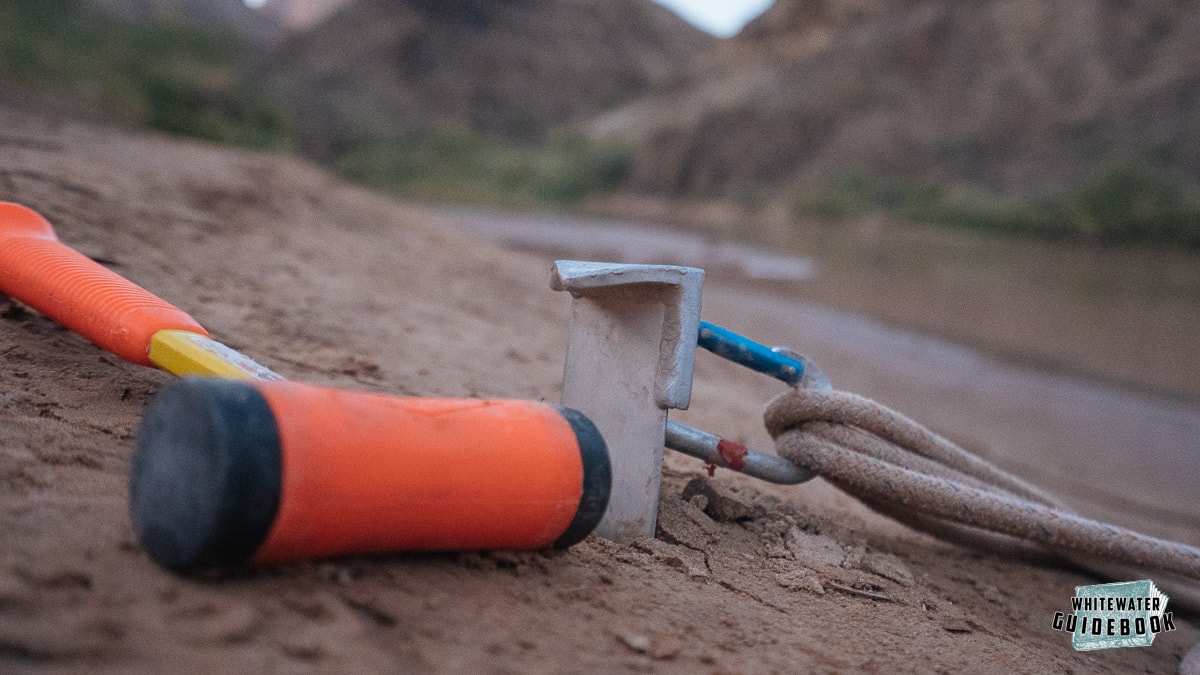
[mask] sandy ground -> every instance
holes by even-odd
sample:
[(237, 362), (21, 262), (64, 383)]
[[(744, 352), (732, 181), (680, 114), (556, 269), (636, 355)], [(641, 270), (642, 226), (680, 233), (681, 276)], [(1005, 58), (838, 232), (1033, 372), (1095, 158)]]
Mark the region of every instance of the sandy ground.
[[(683, 500), (684, 487), (706, 474), (695, 461), (669, 457), (659, 538), (626, 547), (592, 538), (565, 552), (412, 553), (306, 562), (203, 579), (177, 577), (156, 567), (137, 547), (126, 510), (128, 460), (142, 408), (169, 376), (121, 362), (15, 302), (0, 301), (0, 672), (813, 672), (897, 670), (927, 672), (1173, 672), (1200, 632), (1183, 620), (1148, 648), (1076, 653), (1049, 620), (1091, 576), (955, 548), (897, 526), (818, 481), (800, 488), (768, 488), (722, 471), (707, 484), (708, 500)], [(0, 199), (18, 201), (44, 213), (67, 243), (194, 314), (217, 337), (292, 379), (391, 394), (558, 399), (569, 299), (550, 292), (544, 259), (503, 250), (463, 235), (447, 217), (351, 188), (297, 161), (67, 123), (50, 123), (0, 109)], [(705, 358), (698, 363), (696, 420), (734, 437), (757, 440), (762, 383)], [(971, 399), (952, 388), (930, 391), (925, 410), (946, 409), (938, 428), (952, 424)], [(738, 313), (740, 285), (708, 295), (720, 321), (754, 323)], [(833, 364), (848, 387), (883, 379), (844, 357)], [(1023, 422), (1048, 439), (1064, 433), (1051, 418)], [(1157, 524), (1199, 544), (1195, 521)], [(985, 449), (994, 441), (986, 432), (954, 434)], [(887, 398), (888, 385), (876, 383), (872, 394)]]

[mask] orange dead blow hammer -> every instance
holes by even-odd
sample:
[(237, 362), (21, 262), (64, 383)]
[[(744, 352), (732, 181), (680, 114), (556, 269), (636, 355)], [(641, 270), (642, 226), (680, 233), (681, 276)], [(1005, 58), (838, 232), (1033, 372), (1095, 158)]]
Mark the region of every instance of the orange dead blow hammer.
[(141, 545), (164, 567), (181, 571), (201, 567), (274, 562), (352, 552), (567, 547), (589, 534), (602, 517), (609, 496), (610, 470), (604, 442), (590, 421), (577, 411), (524, 401), (401, 398), (328, 389), (292, 382), (251, 382), (188, 377), (165, 386), (148, 407), (138, 435), (131, 476), (131, 512)]
[(126, 360), (183, 375), (197, 373), (234, 378), (188, 377), (166, 385), (148, 406), (138, 433), (131, 469), (130, 509), (138, 540), (156, 562), (173, 571), (349, 553), (419, 550), (566, 547), (592, 532), (607, 506), (611, 480), (608, 452), (594, 425), (578, 411), (529, 401), (410, 398), (348, 392), (290, 382), (213, 340), (191, 316), (62, 244), (45, 218), (20, 205), (0, 202), (0, 289)]

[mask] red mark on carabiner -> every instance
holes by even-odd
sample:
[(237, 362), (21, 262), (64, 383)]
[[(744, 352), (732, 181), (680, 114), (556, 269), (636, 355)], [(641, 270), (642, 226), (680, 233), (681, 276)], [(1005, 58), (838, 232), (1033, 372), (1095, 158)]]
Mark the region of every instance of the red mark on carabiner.
[(719, 453), (733, 470), (741, 472), (744, 468), (744, 459), (748, 452), (747, 446), (725, 439), (720, 439), (717, 448)]

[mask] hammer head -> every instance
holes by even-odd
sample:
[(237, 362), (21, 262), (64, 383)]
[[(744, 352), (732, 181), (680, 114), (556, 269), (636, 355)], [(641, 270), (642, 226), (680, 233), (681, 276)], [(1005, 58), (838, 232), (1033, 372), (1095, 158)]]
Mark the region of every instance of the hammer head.
[(564, 375), (562, 404), (584, 412), (596, 425), (608, 444), (614, 476), (608, 509), (595, 531), (603, 537), (622, 542), (655, 535), (667, 409), (686, 409), (690, 402), (694, 358), (698, 335), (703, 270), (679, 266), (557, 261), (553, 266), (552, 289), (568, 291), (573, 299)]

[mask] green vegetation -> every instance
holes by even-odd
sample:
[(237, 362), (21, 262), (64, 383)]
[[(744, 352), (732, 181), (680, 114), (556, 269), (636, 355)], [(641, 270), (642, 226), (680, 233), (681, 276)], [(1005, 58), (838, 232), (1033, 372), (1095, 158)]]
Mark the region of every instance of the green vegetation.
[(211, 33), (191, 26), (157, 23), (132, 23), (98, 12), (79, 0), (8, 0), (0, 3), (0, 81), (46, 105), (72, 113), (148, 126), (171, 133), (258, 148), (286, 147), (290, 142), (289, 127), (280, 109), (247, 84), (243, 75), (248, 51), (236, 35)]
[(541, 145), (524, 145), (494, 139), (472, 131), (457, 129), (436, 129), (389, 139), (365, 139), (351, 145), (335, 163), (337, 170), (349, 179), (404, 196), (425, 199), (518, 207), (540, 204), (562, 205), (578, 201), (589, 195), (614, 191), (624, 180), (630, 167), (630, 154), (624, 147), (573, 138), (562, 139)]
[(797, 214), (828, 222), (840, 222), (874, 211), (911, 222), (925, 222), (982, 231), (1115, 243), (1143, 242), (1200, 249), (1200, 195), (1188, 181), (1158, 169), (1138, 164), (1113, 164), (1099, 170), (1092, 177), (1062, 192), (1028, 196), (1000, 196), (970, 187), (946, 187), (910, 179), (850, 172), (836, 179), (826, 191), (801, 197), (794, 203)]

